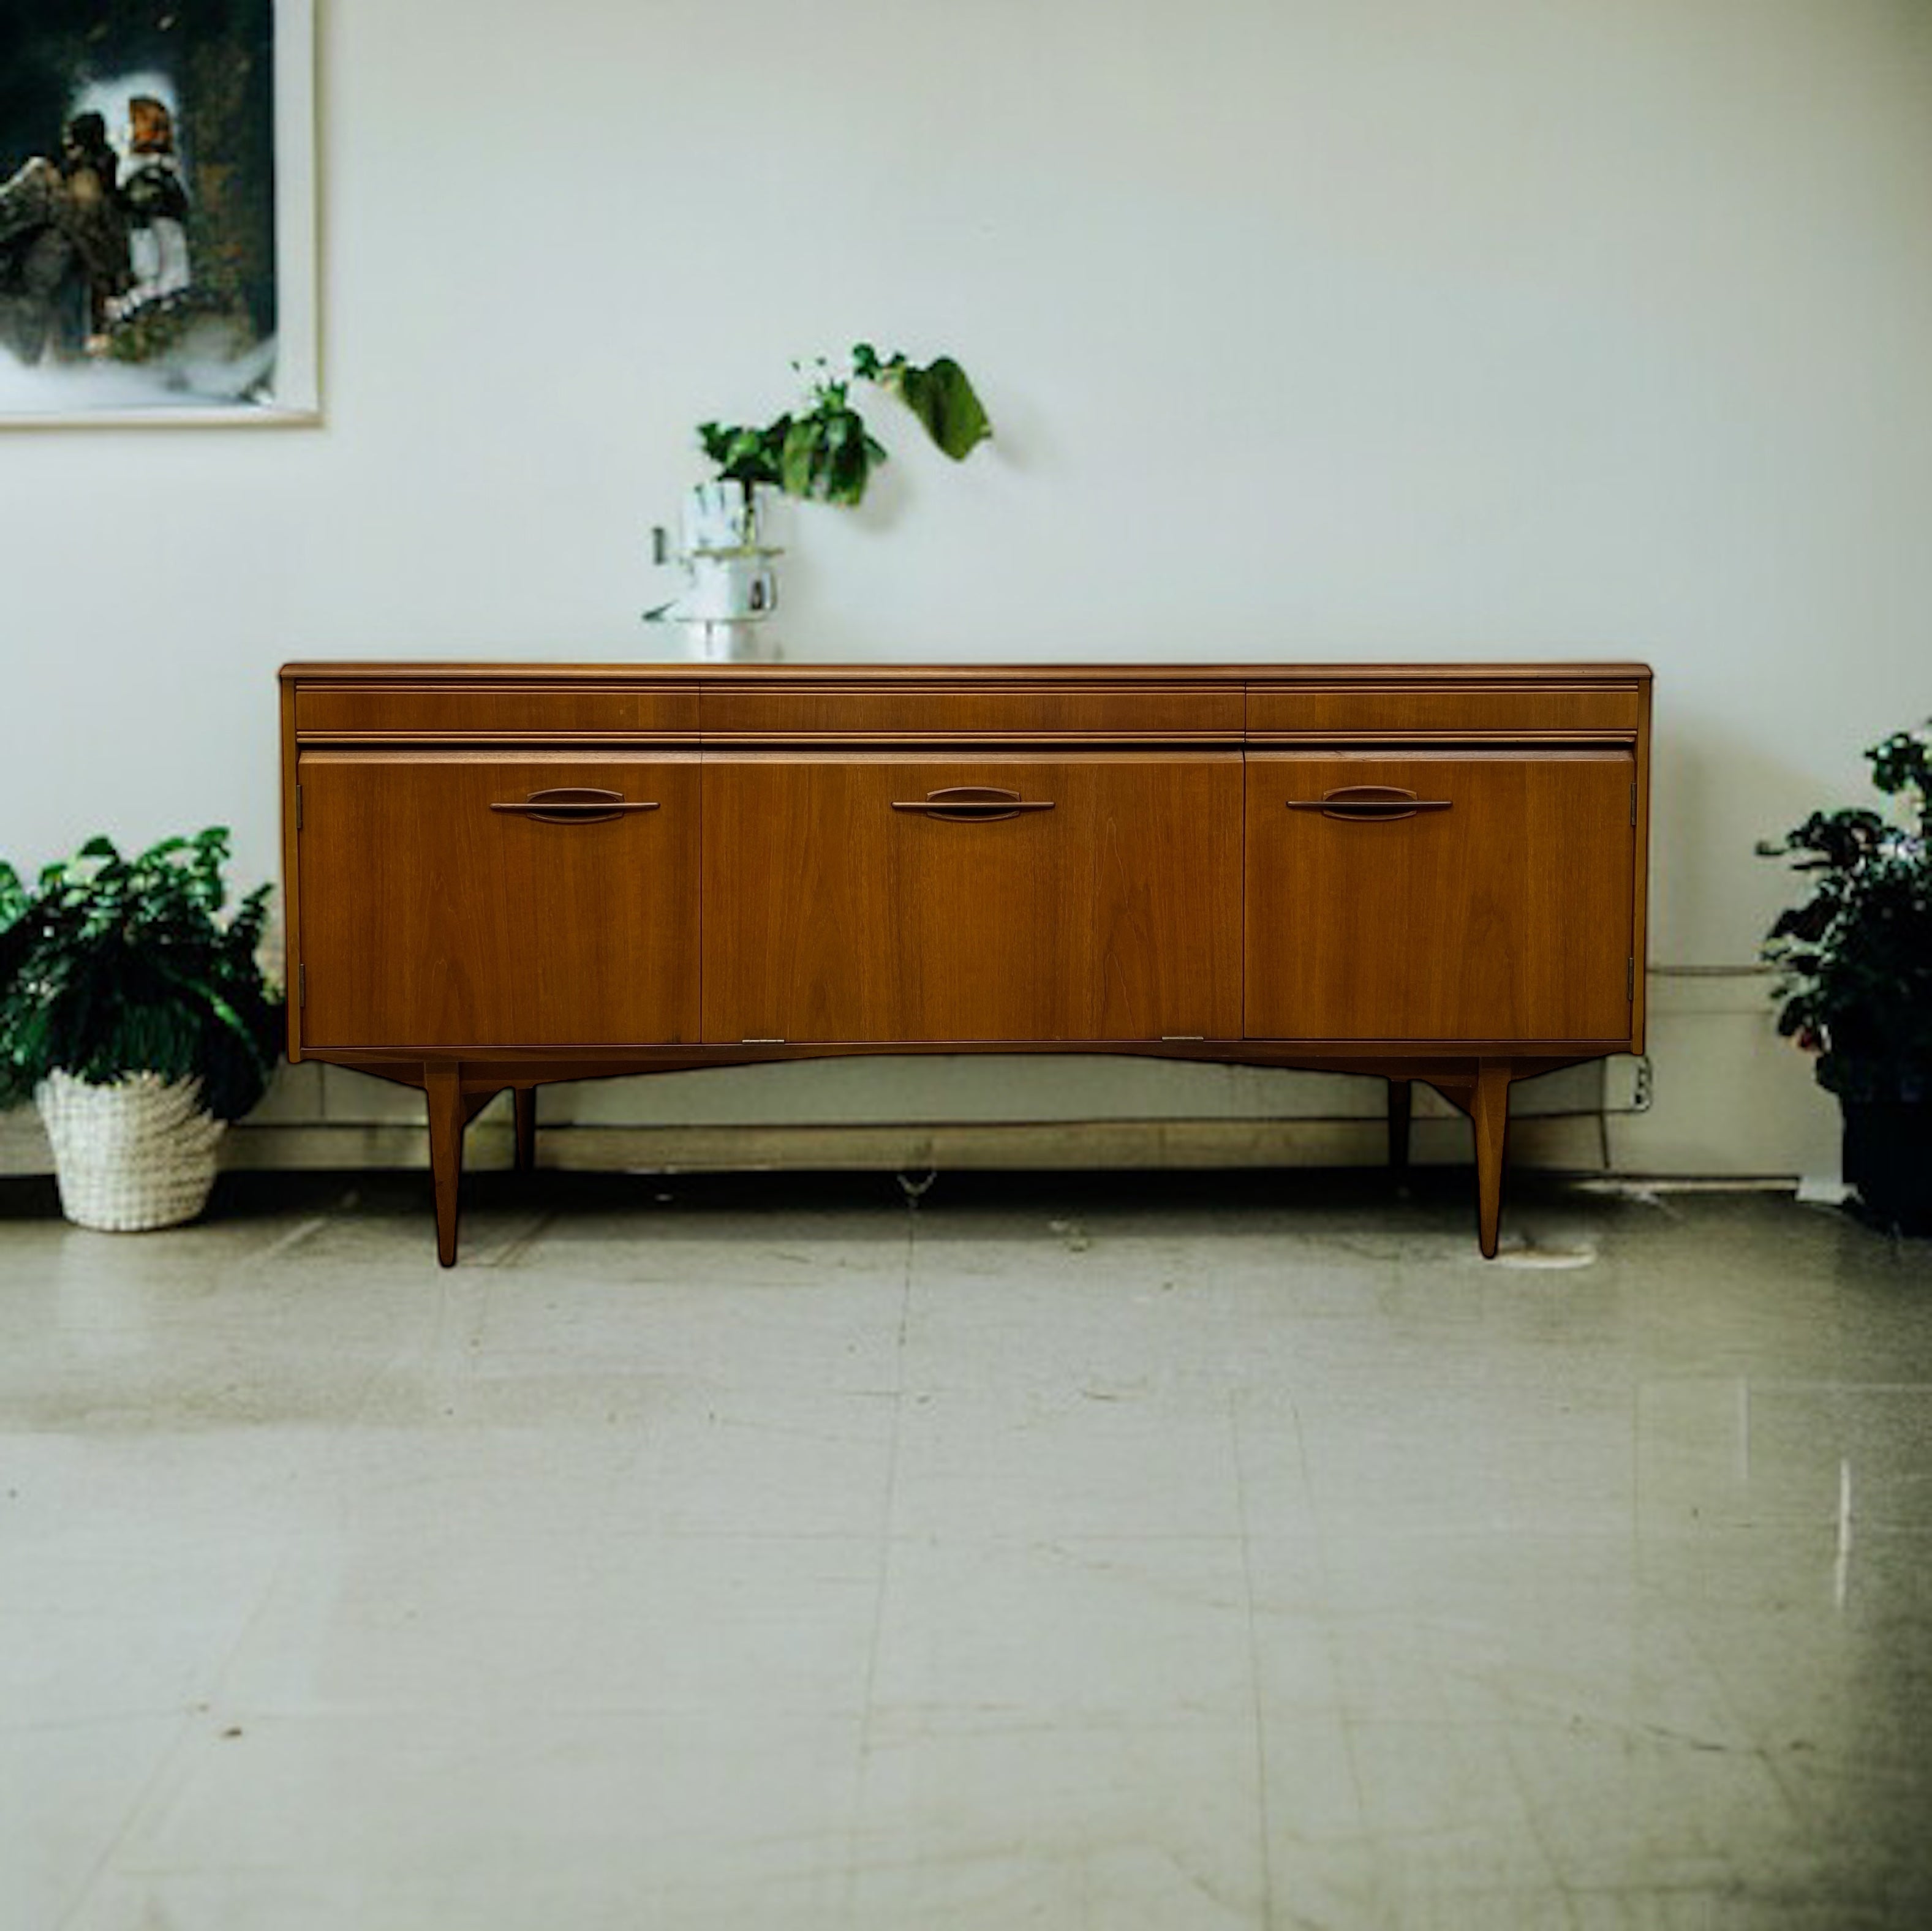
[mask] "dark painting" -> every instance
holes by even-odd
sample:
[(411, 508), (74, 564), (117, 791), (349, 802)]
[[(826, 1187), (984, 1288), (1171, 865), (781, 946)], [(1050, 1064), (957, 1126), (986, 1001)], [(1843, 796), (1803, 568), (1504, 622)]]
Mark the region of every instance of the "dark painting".
[(266, 406), (276, 400), (279, 328), (277, 244), (276, 10), (272, 0), (0, 0), (0, 413), (14, 415), (214, 406)]

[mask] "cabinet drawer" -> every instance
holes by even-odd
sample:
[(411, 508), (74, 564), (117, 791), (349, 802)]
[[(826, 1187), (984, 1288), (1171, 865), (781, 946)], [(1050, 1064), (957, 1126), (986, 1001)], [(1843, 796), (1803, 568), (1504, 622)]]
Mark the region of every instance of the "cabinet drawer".
[(1249, 1037), (1367, 1040), (1623, 1041), (1633, 1032), (1635, 764), (1628, 752), (1580, 751), (1529, 753), (1252, 754), (1247, 769), (1245, 1014)]
[(1520, 733), (1532, 732), (1635, 733), (1641, 718), (1641, 694), (1635, 686), (1438, 687), (1330, 688), (1255, 684), (1248, 693), (1247, 724), (1250, 736), (1396, 733)]
[[(695, 754), (370, 751), (309, 751), (298, 762), (302, 808), (298, 840), (303, 1044), (317, 1048), (577, 1045), (690, 1042), (697, 1037), (699, 766)], [(601, 793), (617, 809), (596, 816), (598, 799), (545, 798), (559, 790)]]
[(832, 738), (850, 742), (889, 737), (902, 742), (1041, 737), (1075, 742), (1086, 739), (1163, 742), (1216, 738), (1238, 743), (1243, 728), (1244, 697), (1239, 685), (999, 684), (991, 680), (875, 685), (846, 682), (817, 686), (789, 677), (781, 688), (711, 686), (704, 694), (704, 728), (706, 741)]
[(1241, 764), (1238, 752), (956, 758), (707, 754), (704, 777), (704, 1036), (707, 1042), (1036, 1042), (1233, 1036), (1240, 1021)]
[(409, 737), (419, 740), (633, 735), (696, 736), (700, 702), (695, 689), (626, 684), (554, 687), (424, 683), (418, 684), (300, 684), (295, 696), (296, 731), (302, 738)]

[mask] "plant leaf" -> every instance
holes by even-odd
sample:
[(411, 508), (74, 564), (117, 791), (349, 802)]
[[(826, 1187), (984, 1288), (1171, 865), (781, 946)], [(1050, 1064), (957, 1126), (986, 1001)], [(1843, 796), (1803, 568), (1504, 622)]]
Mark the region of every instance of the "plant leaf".
[(908, 364), (898, 370), (894, 388), (940, 448), (955, 460), (962, 460), (992, 433), (990, 420), (963, 368), (950, 356), (942, 355), (924, 367)]

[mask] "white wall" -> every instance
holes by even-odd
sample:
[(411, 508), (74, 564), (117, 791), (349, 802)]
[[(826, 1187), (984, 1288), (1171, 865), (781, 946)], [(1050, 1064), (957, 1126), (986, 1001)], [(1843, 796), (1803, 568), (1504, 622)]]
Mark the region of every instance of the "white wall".
[[(0, 851), (34, 863), (101, 826), (130, 839), (225, 820), (248, 876), (274, 865), (274, 666), (286, 656), (506, 655), (628, 660), (650, 653), (646, 530), (698, 471), (690, 425), (787, 401), (789, 358), (869, 339), (966, 361), (999, 427), (994, 448), (956, 471), (882, 415), (895, 461), (861, 515), (806, 509), (786, 577), (788, 649), (800, 658), (1648, 657), (1660, 675), (1652, 957), (1665, 965), (1744, 964), (1786, 886), (1750, 843), (1859, 782), (1858, 747), (1931, 707), (1932, 7), (1914, 0), (984, 0), (952, 8), (866, 0), (554, 0), (540, 10), (490, 0), (329, 0), (322, 10), (326, 427), (319, 430), (25, 433), (0, 440)], [(1734, 1134), (1793, 1168), (1820, 1144), (1802, 1065), (1781, 1061), (1731, 1108), (1721, 1093), (1766, 1048), (1751, 985), (1744, 1012), (1673, 1027), (1659, 1095), (1699, 1093), (1696, 1129), (1670, 1141), (1675, 1165), (1735, 1165)]]

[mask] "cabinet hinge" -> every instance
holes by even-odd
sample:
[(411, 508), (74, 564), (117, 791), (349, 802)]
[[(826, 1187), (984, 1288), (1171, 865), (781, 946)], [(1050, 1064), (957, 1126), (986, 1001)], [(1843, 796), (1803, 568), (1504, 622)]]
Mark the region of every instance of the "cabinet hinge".
[(1634, 827), (1638, 821), (1637, 804), (1637, 787), (1634, 781), (1630, 787), (1629, 821), (1630, 826)]
[(1627, 1003), (1634, 1003), (1634, 958), (1632, 955), (1627, 958), (1627, 978), (1626, 992)]
[(302, 829), (304, 823), (304, 802), (302, 787), (298, 783), (295, 788), (296, 818), (296, 827), (298, 832)]
[(305, 1007), (306, 1000), (306, 971), (305, 964), (298, 964), (298, 1008)]

